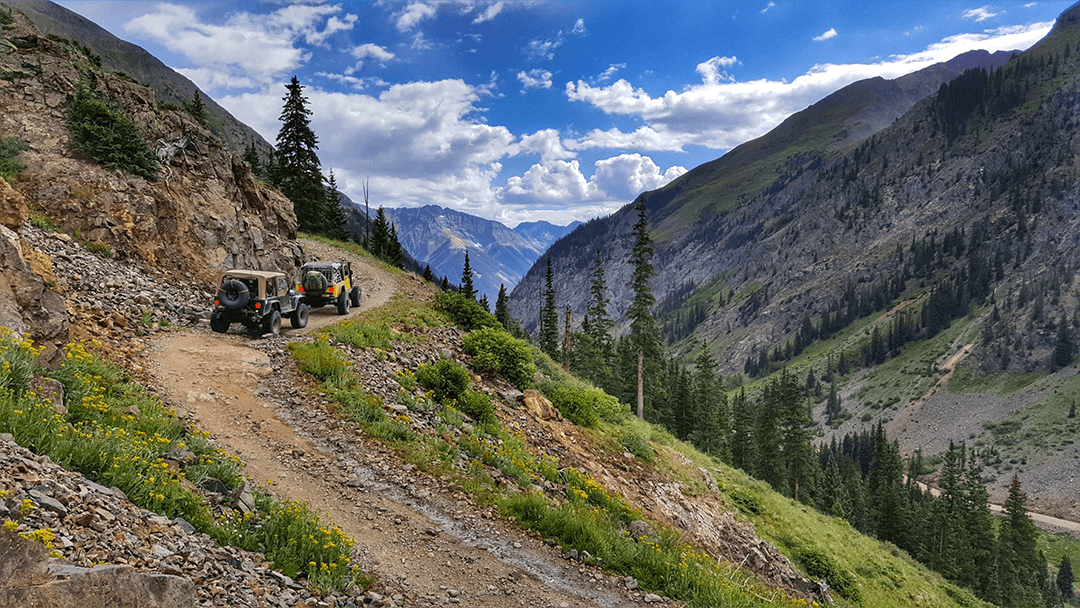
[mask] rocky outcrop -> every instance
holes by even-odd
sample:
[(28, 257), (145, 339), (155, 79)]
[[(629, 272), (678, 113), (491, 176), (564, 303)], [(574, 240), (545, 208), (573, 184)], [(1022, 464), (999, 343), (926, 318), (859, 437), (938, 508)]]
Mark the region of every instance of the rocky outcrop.
[(34, 272), (24, 256), (20, 236), (5, 225), (0, 225), (0, 324), (15, 332), (31, 337), (39, 347), (44, 349), (41, 355), (45, 364), (53, 361), (59, 352), (57, 347), (67, 340), (69, 327), (68, 313), (62, 298), (47, 285), (41, 275)]
[[(0, 137), (19, 137), (31, 146), (18, 157), (26, 167), (13, 187), (28, 207), (80, 241), (106, 244), (118, 259), (130, 258), (159, 270), (208, 278), (213, 270), (235, 267), (290, 270), (299, 262), (301, 252), (287, 240), (296, 236), (296, 222), (290, 202), (279, 193), (259, 185), (243, 159), (225, 150), (218, 138), (183, 112), (159, 105), (152, 89), (94, 67), (66, 41), (45, 38), (23, 15), (16, 12), (16, 24), (5, 27), (2, 34), (18, 48), (0, 57), (0, 67), (9, 83), (0, 90), (0, 103), (5, 109), (0, 126)], [(74, 149), (66, 118), (66, 101), (80, 82), (112, 100), (137, 124), (162, 163), (157, 180), (153, 181), (98, 165)], [(11, 227), (20, 217), (0, 218)], [(4, 200), (15, 197), (0, 187)]]
[(50, 560), (47, 549), (43, 545), (5, 530), (0, 530), (0, 608), (12, 608), (28, 606), (39, 608), (65, 608), (71, 606), (86, 608), (187, 608), (195, 604), (195, 586), (188, 580), (177, 576), (141, 573), (128, 566), (95, 566), (88, 568), (69, 565)]

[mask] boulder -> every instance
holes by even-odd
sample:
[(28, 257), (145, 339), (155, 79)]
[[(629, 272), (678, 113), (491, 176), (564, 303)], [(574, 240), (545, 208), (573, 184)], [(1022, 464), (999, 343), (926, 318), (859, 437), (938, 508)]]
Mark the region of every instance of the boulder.
[(558, 409), (538, 391), (534, 389), (527, 389), (523, 394), (521, 398), (527, 412), (534, 417), (540, 420), (562, 420), (562, 416)]
[(13, 229), (17, 229), (25, 223), (29, 218), (29, 207), (24, 196), (12, 187), (0, 176), (0, 225)]

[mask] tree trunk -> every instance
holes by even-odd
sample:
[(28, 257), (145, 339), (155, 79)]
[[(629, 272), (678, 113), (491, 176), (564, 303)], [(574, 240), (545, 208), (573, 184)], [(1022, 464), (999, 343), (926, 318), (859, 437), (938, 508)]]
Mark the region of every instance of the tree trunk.
[(637, 388), (637, 417), (643, 420), (644, 403), (643, 380), (643, 351), (639, 350), (638, 355)]

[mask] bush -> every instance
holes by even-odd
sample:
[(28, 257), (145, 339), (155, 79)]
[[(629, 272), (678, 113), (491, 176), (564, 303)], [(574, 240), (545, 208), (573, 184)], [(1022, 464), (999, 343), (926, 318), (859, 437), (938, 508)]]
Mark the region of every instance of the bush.
[(110, 168), (126, 171), (152, 181), (156, 179), (159, 166), (155, 155), (141, 135), (137, 126), (122, 109), (80, 84), (68, 110), (68, 124), (73, 133), (73, 145), (95, 161)]
[(296, 361), (301, 371), (312, 374), (321, 381), (325, 381), (335, 378), (339, 378), (347, 371), (348, 366), (339, 351), (328, 343), (325, 338), (311, 342), (296, 342), (288, 344), (288, 349)]
[(473, 331), (464, 337), (464, 351), (472, 356), (474, 365), (483, 373), (493, 375), (497, 373), (519, 388), (525, 388), (531, 381), (536, 371), (536, 367), (533, 363), (529, 344), (523, 340), (514, 338), (504, 331), (490, 327), (485, 327)]
[(651, 446), (645, 438), (635, 433), (627, 433), (621, 437), (621, 442), (628, 452), (639, 458), (648, 462), (652, 462), (654, 457)]
[(461, 411), (467, 414), (476, 421), (480, 423), (490, 423), (497, 420), (494, 411), (494, 407), (490, 398), (485, 394), (475, 391), (470, 390), (463, 393), (457, 402), (457, 408)]
[(809, 577), (814, 579), (823, 580), (842, 597), (854, 603), (860, 602), (861, 594), (854, 576), (834, 562), (830, 556), (816, 549), (800, 549), (794, 554), (795, 559), (803, 568)]
[(24, 141), (15, 137), (0, 138), (0, 176), (9, 182), (14, 181), (18, 174), (25, 169), (25, 166), (13, 159), (21, 152), (29, 149), (29, 145)]
[(465, 331), (471, 331), (485, 327), (499, 328), (502, 326), (491, 313), (487, 311), (476, 301), (457, 292), (442, 290), (437, 293), (435, 298), (437, 306), (448, 314), (453, 323)]
[(621, 416), (622, 407), (616, 398), (601, 390), (579, 381), (571, 380), (564, 381), (545, 380), (538, 385), (541, 391), (556, 407), (564, 416), (579, 426), (595, 427), (600, 417), (610, 420)]
[(468, 371), (461, 364), (449, 359), (442, 359), (434, 364), (419, 366), (416, 373), (418, 381), (425, 387), (434, 392), (435, 399), (441, 402), (449, 400), (459, 401), (472, 382)]

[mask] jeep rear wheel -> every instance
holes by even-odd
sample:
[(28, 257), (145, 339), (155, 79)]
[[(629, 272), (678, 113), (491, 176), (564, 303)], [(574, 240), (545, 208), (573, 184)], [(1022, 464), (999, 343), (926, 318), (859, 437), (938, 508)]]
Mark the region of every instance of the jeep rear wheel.
[(228, 330), (231, 324), (230, 322), (220, 318), (216, 317), (211, 317), (210, 321), (210, 325), (212, 330), (217, 333), (226, 333)]
[(296, 309), (291, 315), (290, 319), (292, 328), (299, 329), (306, 327), (308, 322), (309, 312), (308, 306), (302, 303), (300, 303)]
[(281, 315), (279, 311), (275, 309), (264, 319), (263, 326), (263, 333), (268, 333), (279, 336), (281, 327)]
[(247, 286), (241, 281), (233, 279), (223, 283), (219, 289), (217, 297), (222, 306), (228, 309), (238, 309), (243, 307), (250, 301), (250, 292)]
[(337, 311), (339, 315), (344, 315), (348, 313), (350, 308), (350, 300), (346, 292), (342, 291), (339, 295), (337, 299)]
[(360, 288), (357, 284), (351, 291), (349, 296), (351, 301), (351, 305), (357, 307), (361, 306), (361, 292)]

